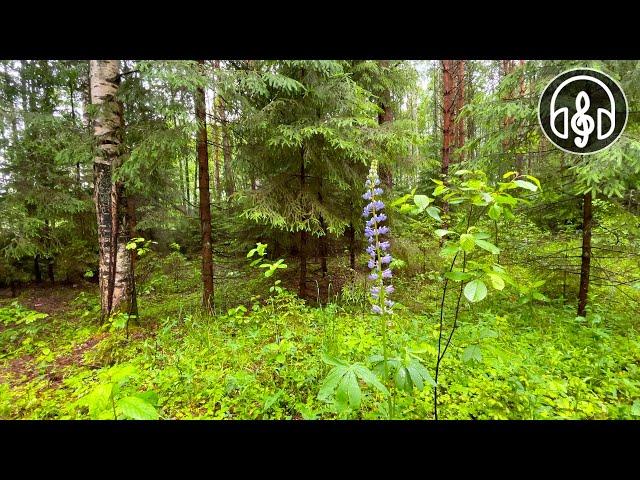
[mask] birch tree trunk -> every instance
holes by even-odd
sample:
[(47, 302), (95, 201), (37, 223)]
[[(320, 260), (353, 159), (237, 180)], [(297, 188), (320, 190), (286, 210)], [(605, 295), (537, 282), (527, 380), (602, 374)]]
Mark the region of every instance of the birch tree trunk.
[(90, 60), (90, 78), (91, 102), (96, 108), (96, 114), (93, 122), (94, 136), (97, 148), (94, 159), (94, 199), (97, 214), (99, 249), (99, 279), (102, 320), (120, 310), (137, 316), (134, 278), (131, 253), (126, 247), (129, 234), (127, 214), (127, 203), (124, 185), (121, 181), (112, 182), (112, 172), (120, 165), (122, 150), (123, 107), (115, 97), (120, 82), (119, 71), (121, 63), (117, 60)]

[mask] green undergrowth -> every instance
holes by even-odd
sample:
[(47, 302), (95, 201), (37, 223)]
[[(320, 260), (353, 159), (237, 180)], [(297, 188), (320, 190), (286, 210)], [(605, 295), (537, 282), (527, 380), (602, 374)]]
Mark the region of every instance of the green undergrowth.
[[(381, 354), (381, 328), (359, 303), (356, 284), (344, 299), (312, 309), (286, 290), (270, 301), (255, 297), (210, 317), (197, 309), (199, 291), (151, 292), (141, 295), (141, 319), (125, 328), (117, 319), (100, 327), (98, 323), (98, 300), (94, 291), (83, 292), (60, 314), (45, 316), (23, 306), (21, 297), (0, 307), (0, 417), (16, 419), (283, 419), (386, 418), (386, 400), (379, 391), (361, 382), (361, 409), (349, 409), (318, 393), (331, 366), (322, 361), (325, 355), (372, 368), (371, 358)], [(465, 303), (451, 348), (440, 372), (439, 419), (595, 419), (640, 418), (640, 339), (637, 322), (621, 302), (613, 309), (608, 289), (594, 290), (593, 310), (586, 318), (576, 317), (574, 307), (552, 299), (532, 305), (515, 300), (523, 295), (506, 291), (480, 307)], [(414, 352), (431, 372), (435, 362), (438, 332), (438, 273), (432, 272), (397, 281), (399, 305), (388, 329), (392, 353)], [(427, 384), (423, 389), (393, 389), (395, 419), (432, 419), (433, 393)]]

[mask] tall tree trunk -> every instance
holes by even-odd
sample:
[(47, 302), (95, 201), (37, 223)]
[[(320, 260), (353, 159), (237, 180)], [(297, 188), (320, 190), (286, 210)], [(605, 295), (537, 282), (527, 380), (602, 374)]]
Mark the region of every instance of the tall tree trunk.
[[(300, 246), (299, 252), (300, 260), (298, 294), (302, 299), (304, 297), (305, 293), (307, 270), (307, 232), (304, 230), (300, 230), (299, 236)], [(301, 150), (300, 177), (300, 195), (303, 195), (305, 187), (305, 174), (304, 151), (304, 146)]]
[(442, 174), (447, 175), (451, 161), (451, 149), (453, 140), (454, 100), (454, 92), (453, 65), (454, 61), (450, 60), (442, 60), (443, 86), (443, 122), (442, 133), (443, 137), (442, 146), (442, 161), (441, 168)]
[[(521, 71), (519, 82), (519, 97), (522, 98), (525, 96), (526, 90), (524, 72), (524, 60), (519, 60), (519, 64)], [(521, 174), (524, 170), (524, 158), (523, 153), (520, 152), (516, 154), (516, 170)], [(521, 125), (520, 124), (518, 135), (520, 142), (524, 142), (524, 133)]]
[[(501, 60), (500, 65), (500, 69), (501, 79), (511, 74), (515, 67), (515, 62), (512, 60)], [(511, 116), (506, 116), (503, 120), (503, 126), (505, 133), (508, 133), (510, 127), (513, 123), (515, 119)], [(511, 150), (512, 143), (509, 138), (505, 138), (502, 142), (503, 152), (507, 153)], [(513, 91), (507, 91), (502, 98), (505, 101), (511, 101), (513, 98)], [(516, 158), (516, 165), (518, 161)]]
[[(458, 60), (454, 62), (455, 80), (455, 90), (454, 97), (455, 101), (454, 110), (455, 119), (454, 136), (454, 146), (457, 151), (464, 146), (465, 140), (464, 120), (460, 115), (465, 102), (465, 60)], [(462, 152), (457, 152), (458, 161), (462, 161), (463, 157)]]
[(583, 195), (583, 221), (582, 244), (581, 273), (580, 271), (580, 284), (578, 298), (578, 316), (586, 317), (586, 309), (588, 298), (588, 294), (590, 279), (591, 248), (592, 226), (592, 193), (589, 192)]
[[(204, 88), (198, 86), (195, 97), (195, 115), (198, 123), (197, 140), (197, 148), (199, 191), (200, 200), (199, 205), (202, 246), (202, 270), (203, 292), (203, 305), (206, 310), (211, 311), (213, 303), (214, 288), (213, 279), (212, 244), (211, 211), (209, 164), (207, 141), (206, 116), (206, 105)], [(204, 60), (197, 60), (201, 69), (204, 64)]]
[[(320, 226), (323, 233), (320, 237), (318, 243), (321, 268), (322, 278), (325, 278), (328, 272), (327, 261), (328, 250), (327, 239), (327, 231), (326, 224), (322, 215), (320, 215), (319, 220)], [(323, 199), (321, 192), (319, 192), (318, 196), (320, 204), (322, 205)], [(322, 181), (319, 188), (322, 190)]]
[[(389, 89), (385, 88), (380, 96), (379, 105), (381, 111), (378, 115), (378, 124), (382, 125), (393, 121), (394, 117), (391, 105), (391, 95)], [(378, 174), (382, 184), (389, 193), (393, 187), (393, 173), (390, 165), (381, 163), (379, 163), (378, 170)], [(379, 63), (380, 68), (385, 69), (389, 67), (389, 60), (381, 60)]]
[(121, 63), (117, 60), (90, 60), (91, 103), (97, 107), (97, 113), (93, 123), (95, 140), (97, 146), (94, 161), (94, 198), (97, 214), (99, 249), (99, 278), (102, 319), (118, 311), (125, 311), (136, 316), (135, 284), (130, 250), (125, 249), (128, 239), (127, 203), (124, 185), (121, 181), (112, 182), (112, 171), (119, 166), (121, 159), (123, 116), (122, 104), (116, 100), (116, 94), (120, 83), (119, 68)]
[[(221, 99), (218, 92), (216, 92), (213, 109), (215, 114), (215, 121), (212, 127), (214, 154), (214, 172), (216, 196), (217, 200), (220, 200), (222, 191), (221, 180), (221, 171), (222, 147), (222, 132), (220, 112), (220, 105)], [(213, 64), (215, 69), (219, 69), (219, 61), (214, 59)]]
[(220, 111), (222, 134), (224, 173), (224, 188), (227, 200), (231, 197), (235, 191), (235, 184), (233, 176), (231, 136), (229, 130), (225, 104), (223, 99), (221, 97), (220, 107)]
[[(69, 84), (69, 91), (71, 112), (71, 116), (74, 128), (75, 128), (76, 117), (74, 95), (75, 91), (73, 82), (70, 79)], [(78, 160), (76, 163), (76, 182), (79, 188), (81, 187), (81, 174), (80, 163)]]
[[(188, 157), (186, 157), (184, 163), (185, 186), (186, 194), (187, 211), (191, 211), (191, 197), (190, 193), (191, 191), (190, 187), (189, 168), (189, 162)], [(181, 164), (181, 168), (182, 170), (182, 166)], [(195, 202), (195, 197), (194, 200)]]

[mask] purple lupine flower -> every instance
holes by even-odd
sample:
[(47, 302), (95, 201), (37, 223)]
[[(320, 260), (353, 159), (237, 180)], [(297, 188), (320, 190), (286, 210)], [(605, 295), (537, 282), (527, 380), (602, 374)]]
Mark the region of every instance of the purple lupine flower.
[(375, 235), (376, 233), (376, 231), (370, 227), (368, 226), (367, 226), (364, 233), (365, 237), (369, 238)]
[(375, 208), (376, 212), (377, 211), (384, 209), (385, 205), (384, 204), (381, 200), (374, 200), (368, 205), (371, 205), (370, 209), (371, 208)]
[(377, 197), (383, 194), (383, 189), (379, 187), (380, 183), (377, 173), (377, 162), (373, 161), (371, 166), (368, 178), (365, 183), (366, 191), (362, 198), (370, 202), (363, 208), (363, 215), (366, 219), (364, 232), (369, 244), (366, 250), (370, 257), (367, 265), (372, 270), (368, 278), (375, 282), (370, 291), (373, 301), (372, 312), (377, 314), (392, 313), (391, 308), (395, 303), (384, 296), (390, 294), (394, 291), (393, 285), (384, 285), (384, 279), (392, 278), (391, 268), (383, 269), (383, 265), (391, 264), (392, 256), (386, 252), (390, 247), (390, 242), (379, 237), (390, 232), (389, 226), (381, 225), (387, 219), (387, 215), (381, 212), (385, 207), (384, 202)]

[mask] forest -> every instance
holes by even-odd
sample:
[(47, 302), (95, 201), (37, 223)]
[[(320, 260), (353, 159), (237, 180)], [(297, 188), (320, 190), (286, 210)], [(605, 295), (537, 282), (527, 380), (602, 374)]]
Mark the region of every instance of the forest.
[[(90, 420), (477, 420), (640, 419), (640, 60), (0, 60), (0, 419)], [(556, 76), (575, 68), (593, 69), (614, 78), (624, 92), (629, 114), (619, 138), (605, 149), (581, 156), (557, 147), (543, 132), (539, 117), (540, 95)]]

